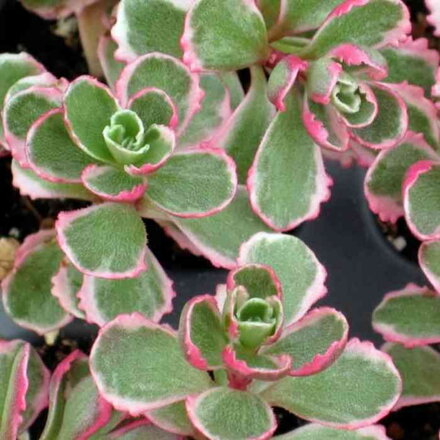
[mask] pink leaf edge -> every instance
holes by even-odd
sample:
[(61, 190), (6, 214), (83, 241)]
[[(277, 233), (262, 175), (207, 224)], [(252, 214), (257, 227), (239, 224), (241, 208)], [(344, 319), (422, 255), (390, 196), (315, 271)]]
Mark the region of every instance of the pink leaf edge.
[(419, 264), (425, 275), (433, 286), (436, 291), (440, 294), (440, 277), (432, 272), (425, 263), (423, 259), (423, 252), (427, 246), (428, 246), (432, 243), (436, 242), (436, 240), (430, 240), (432, 241), (427, 241), (423, 242), (419, 248), (418, 254), (418, 258)]

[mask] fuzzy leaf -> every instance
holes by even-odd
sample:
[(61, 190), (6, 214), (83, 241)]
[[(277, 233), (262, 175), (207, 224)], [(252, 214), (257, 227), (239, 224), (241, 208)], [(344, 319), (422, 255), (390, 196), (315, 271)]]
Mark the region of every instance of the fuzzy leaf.
[(0, 75), (1, 79), (0, 88), (0, 145), (4, 143), (3, 130), (3, 123), (2, 117), (4, 101), (9, 89), (18, 81), (22, 78), (33, 75), (37, 75), (43, 72), (44, 68), (29, 55), (23, 52), (18, 54), (4, 53), (0, 55)]
[(325, 270), (310, 249), (300, 240), (295, 237), (286, 235), (262, 232), (255, 235), (242, 245), (238, 259), (240, 265), (252, 263), (263, 264), (272, 268), (279, 279), (281, 283), (283, 294), (284, 316), (286, 325), (299, 319), (305, 314), (312, 304), (325, 295), (326, 291), (324, 284), (326, 276)]
[(115, 87), (115, 84), (123, 69), (125, 64), (115, 59), (115, 53), (117, 48), (117, 44), (107, 35), (102, 35), (99, 41), (98, 50), (97, 54), (107, 83), (113, 91)]
[(194, 428), (188, 417), (185, 404), (185, 401), (180, 401), (164, 407), (147, 412), (146, 415), (154, 424), (167, 431), (182, 435), (190, 436), (194, 434)]
[(348, 430), (340, 430), (323, 426), (318, 424), (308, 424), (288, 433), (274, 437), (273, 440), (317, 440), (321, 439), (334, 440), (390, 440), (386, 435), (384, 426), (374, 425), (356, 430), (346, 431)]
[(410, 166), (419, 161), (436, 157), (435, 153), (423, 139), (421, 135), (416, 135), (408, 132), (404, 139), (395, 147), (381, 151), (370, 167), (366, 176), (364, 189), (370, 208), (374, 213), (378, 214), (382, 221), (388, 221), (395, 222), (403, 213), (402, 187), (406, 173)]
[(195, 114), (179, 140), (179, 146), (182, 147), (190, 145), (196, 145), (202, 142), (206, 142), (216, 135), (217, 131), (222, 128), (222, 126), (232, 113), (229, 90), (225, 86), (220, 75), (212, 74), (203, 74), (200, 78), (200, 86), (204, 92), (204, 96), (201, 105), (201, 109)]
[(369, 47), (382, 47), (388, 44), (394, 44), (405, 39), (410, 31), (409, 13), (405, 5), (399, 0), (347, 0), (334, 8), (313, 38), (311, 44), (305, 49), (304, 54), (318, 58), (328, 53), (331, 49), (344, 43), (349, 43)]
[(69, 259), (77, 269), (86, 274), (113, 279), (136, 277), (146, 269), (145, 263), (146, 235), (144, 225), (134, 209), (129, 206), (111, 203), (105, 203), (80, 210), (60, 213), (56, 222), (57, 236), (61, 247)]
[(328, 0), (324, 2), (320, 0), (283, 0), (283, 6), (281, 14), (278, 18), (276, 26), (272, 29), (270, 34), (272, 39), (276, 36), (295, 34), (318, 28), (331, 11), (338, 5), (344, 2), (341, 0)]
[(105, 200), (117, 202), (133, 202), (142, 197), (147, 186), (146, 182), (140, 177), (131, 176), (125, 172), (112, 166), (107, 166), (91, 165), (86, 168), (82, 174), (82, 182), (87, 189), (101, 198)]
[(409, 83), (423, 88), (426, 95), (429, 96), (432, 88), (436, 81), (435, 78), (437, 68), (439, 61), (439, 56), (437, 52), (428, 48), (428, 40), (424, 38), (415, 40), (409, 39), (396, 47), (389, 46), (380, 50), (387, 61), (388, 69), (388, 75), (383, 81), (390, 83), (401, 83), (405, 81)]
[(259, 67), (254, 66), (251, 70), (251, 84), (245, 98), (236, 109), (217, 135), (212, 141), (213, 145), (226, 150), (236, 163), (239, 182), (244, 183), (246, 179), (249, 169), (254, 159), (255, 154), (267, 128), (275, 113), (274, 107), (270, 102), (267, 95), (267, 88), (265, 75), (263, 70)]
[(77, 350), (64, 359), (57, 367), (53, 374), (50, 384), (50, 403), (48, 416), (45, 428), (39, 440), (76, 439), (89, 438), (109, 421), (112, 415), (112, 407), (100, 396), (91, 376), (87, 364), (87, 357)]
[(55, 109), (46, 113), (35, 122), (28, 134), (27, 141), (27, 156), (29, 164), (34, 171), (44, 179), (54, 182), (67, 183), (77, 183), (81, 182), (81, 173), (88, 165), (94, 162), (93, 158), (84, 153), (71, 139), (64, 124), (63, 113), (62, 109)]
[(49, 373), (36, 352), (29, 344), (17, 340), (5, 341), (0, 341), (0, 435), (3, 440), (16, 440), (19, 434), (27, 429), (34, 421), (40, 412), (47, 404), (47, 390), (49, 378)]
[(409, 348), (416, 346), (436, 343), (440, 342), (440, 321), (438, 318), (440, 315), (440, 295), (426, 288), (422, 288), (410, 283), (402, 290), (388, 293), (373, 313), (373, 326), (376, 331), (382, 334), (385, 340), (391, 342), (397, 342)]
[(94, 1), (92, 0), (20, 0), (24, 7), (37, 14), (47, 20), (52, 20), (65, 18), (72, 14), (78, 14), (88, 5)]
[(307, 71), (307, 79), (306, 88), (308, 96), (315, 102), (327, 105), (330, 103), (330, 99), (331, 93), (335, 85), (342, 70), (342, 66), (329, 57), (323, 57), (311, 63)]
[(32, 199), (37, 199), (41, 198), (52, 199), (66, 198), (90, 201), (96, 200), (96, 196), (91, 193), (80, 184), (64, 183), (58, 183), (50, 182), (39, 177), (30, 169), (22, 168), (16, 161), (12, 161), (11, 170), (12, 168), (13, 181), (13, 185), (18, 188), (22, 196), (28, 196)]
[(181, 58), (182, 50), (180, 46), (180, 39), (183, 32), (185, 15), (191, 3), (191, 0), (122, 0), (118, 7), (116, 19), (116, 23), (112, 29), (112, 36), (119, 46), (117, 53), (117, 57), (127, 62), (135, 60), (139, 56), (153, 52), (159, 52)]
[[(131, 315), (121, 315), (102, 329), (92, 349), (90, 364), (95, 381), (102, 396), (117, 409), (128, 412), (133, 415), (138, 415), (152, 409), (159, 408), (183, 399), (192, 394), (202, 392), (211, 387), (211, 381), (207, 373), (195, 369), (187, 363), (174, 333), (166, 327), (160, 327), (138, 314)], [(140, 388), (139, 384), (148, 384)]]
[(199, 86), (199, 81), (198, 77), (191, 73), (187, 67), (180, 61), (168, 55), (157, 53), (152, 53), (140, 57), (125, 67), (116, 85), (117, 95), (124, 105), (137, 93), (146, 88), (156, 88), (164, 91), (171, 99), (177, 108), (178, 112), (179, 130), (182, 131), (199, 108), (200, 102), (203, 96), (202, 92)]
[(180, 440), (180, 437), (168, 432), (154, 426), (147, 419), (142, 419), (125, 425), (109, 434), (105, 439), (112, 440)]
[(403, 186), (403, 194), (405, 215), (409, 228), (415, 236), (422, 240), (440, 238), (440, 164), (428, 161), (422, 161), (413, 165), (408, 171)]
[[(236, 390), (223, 387), (219, 387), (208, 391), (196, 397), (192, 397), (187, 400), (187, 409), (191, 420), (198, 430), (208, 438), (214, 440), (234, 440), (238, 438), (245, 440), (259, 439), (263, 440), (269, 439), (276, 428), (276, 421), (271, 409), (260, 397), (249, 392)], [(223, 422), (228, 419), (228, 423)]]
[(293, 364), (289, 375), (296, 376), (300, 376), (314, 374), (319, 372), (330, 366), (337, 358), (344, 348), (347, 341), (348, 331), (348, 324), (344, 316), (336, 310), (324, 307), (312, 310), (299, 321), (285, 328), (279, 340), (268, 346), (263, 348), (262, 353), (270, 355), (276, 355), (287, 354), (292, 358)]
[(358, 428), (372, 424), (386, 415), (393, 407), (400, 395), (401, 385), (399, 374), (388, 356), (374, 348), (370, 342), (361, 342), (356, 339), (352, 339), (348, 343), (343, 353), (333, 365), (318, 374), (305, 377), (285, 377), (265, 390), (262, 395), (269, 404), (282, 407), (304, 419), (321, 423), (327, 426), (350, 429)]
[(118, 104), (107, 88), (102, 84), (90, 77), (82, 76), (71, 83), (64, 97), (65, 115), (66, 121), (71, 132), (72, 137), (80, 147), (89, 155), (96, 159), (106, 162), (113, 162), (113, 157), (109, 151), (102, 133), (105, 127), (110, 124), (110, 118), (115, 112), (119, 110)]
[(27, 156), (25, 148), (27, 134), (33, 124), (45, 113), (60, 106), (61, 102), (61, 94), (59, 90), (52, 88), (33, 86), (16, 94), (6, 102), (3, 113), (4, 117), (4, 125), (5, 137), (11, 150), (13, 156), (22, 166), (28, 166)]
[(186, 19), (184, 32), (181, 42), (184, 52), (183, 60), (193, 71), (208, 70), (237, 70), (265, 60), (268, 55), (268, 42), (264, 20), (254, 2), (246, 0), (198, 0), (193, 3)]
[(141, 313), (156, 322), (160, 321), (163, 315), (172, 311), (172, 300), (175, 295), (172, 287), (172, 283), (152, 253), (147, 248), (145, 262), (148, 269), (135, 278), (123, 279), (119, 280), (98, 278), (90, 276), (85, 276), (84, 281), (78, 294), (80, 308), (84, 310), (87, 321), (102, 326), (114, 319), (117, 315), (135, 312)]
[(58, 300), (62, 308), (74, 316), (80, 319), (84, 319), (85, 315), (83, 311), (78, 308), (79, 302), (77, 295), (80, 290), (84, 278), (82, 273), (75, 269), (73, 265), (65, 261), (62, 261), (58, 271), (52, 278), (52, 293)]
[(401, 97), (394, 91), (390, 88), (376, 83), (371, 89), (375, 96), (378, 107), (377, 115), (371, 124), (362, 128), (355, 128), (352, 133), (355, 139), (363, 145), (376, 149), (388, 148), (397, 144), (404, 136), (408, 127), (408, 116), (406, 106)]
[(199, 252), (209, 259), (215, 267), (234, 268), (236, 264), (236, 260), (241, 244), (257, 232), (262, 231), (269, 231), (268, 227), (253, 213), (249, 205), (248, 196), (244, 188), (239, 187), (235, 196), (231, 203), (224, 209), (218, 213), (208, 217), (195, 219), (189, 218), (186, 219), (174, 217), (173, 221), (180, 231)]
[(393, 361), (402, 377), (403, 387), (402, 394), (394, 409), (397, 410), (402, 407), (440, 401), (440, 356), (437, 350), (427, 346), (409, 349), (405, 348), (399, 344), (387, 343), (381, 348), (391, 356)]
[(419, 249), (419, 253), (418, 257), (420, 266), (428, 279), (437, 291), (440, 294), (440, 241), (438, 240), (436, 241), (430, 241), (422, 243)]
[(234, 196), (237, 184), (234, 163), (223, 151), (205, 148), (199, 148), (175, 154), (167, 161), (165, 165), (149, 177), (146, 196), (154, 202), (158, 207), (171, 214), (183, 217), (201, 217), (211, 215), (220, 211), (228, 205)]
[(8, 277), (4, 280), (2, 285), (4, 306), (6, 311), (11, 317), (16, 322), (21, 326), (34, 331), (41, 335), (60, 328), (70, 322), (71, 318), (59, 304), (55, 297), (51, 296), (51, 279), (57, 272), (63, 257), (63, 254), (54, 239), (56, 234), (52, 231), (41, 231), (28, 237), (19, 249), (13, 270)]
[(196, 368), (203, 370), (211, 370), (222, 367), (222, 351), (226, 345), (227, 339), (219, 311), (214, 297), (208, 295), (203, 296), (198, 296), (187, 302), (181, 314), (179, 329), (179, 338), (187, 360)]
[(279, 231), (286, 231), (292, 229), (307, 220), (315, 218), (319, 212), (321, 202), (326, 201), (330, 195), (328, 188), (330, 181), (325, 173), (321, 153), (304, 128), (301, 118), (301, 109), (297, 98), (290, 97), (287, 101), (287, 111), (279, 112), (268, 128), (259, 148), (253, 164), (249, 172), (247, 184), (253, 209), (272, 229)]

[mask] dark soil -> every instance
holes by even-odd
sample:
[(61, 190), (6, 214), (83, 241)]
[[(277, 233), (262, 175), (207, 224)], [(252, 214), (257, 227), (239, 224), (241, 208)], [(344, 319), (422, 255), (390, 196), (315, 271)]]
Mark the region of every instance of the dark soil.
[[(17, 0), (0, 1), (0, 52), (10, 52), (27, 51), (37, 58), (54, 74), (71, 79), (88, 71), (78, 43), (78, 37), (75, 33), (66, 40), (54, 34), (55, 23), (43, 20), (23, 9)], [(12, 236), (20, 240), (43, 227), (51, 227), (58, 213), (62, 210), (72, 210), (86, 205), (82, 202), (41, 200), (34, 201), (22, 196), (11, 186), (10, 158), (1, 158), (0, 163), (0, 236)], [(440, 404), (428, 404), (403, 409), (390, 415), (382, 421), (389, 437), (395, 440), (435, 440), (440, 426)], [(181, 250), (154, 222), (146, 221), (149, 235), (149, 246), (166, 269), (170, 266), (186, 269), (205, 269), (211, 266), (205, 259), (193, 256)], [(77, 347), (88, 354), (91, 344), (91, 338), (73, 340), (61, 337), (54, 346), (41, 345), (37, 348), (47, 366), (52, 370), (67, 355)], [(418, 242), (408, 230), (404, 221), (399, 221), (396, 225), (378, 224), (384, 235), (391, 242), (400, 237), (404, 238), (406, 245), (398, 251), (412, 261), (417, 261)], [(431, 42), (431, 47), (439, 47), (439, 42), (431, 37), (430, 29), (426, 24), (423, 0), (405, 0), (411, 10), (417, 36), (427, 36)], [(277, 407), (278, 434), (284, 433), (303, 425), (306, 422)], [(37, 438), (42, 428), (46, 414), (43, 413), (32, 430), (33, 438)], [(247, 73), (243, 72), (242, 77), (246, 83)]]

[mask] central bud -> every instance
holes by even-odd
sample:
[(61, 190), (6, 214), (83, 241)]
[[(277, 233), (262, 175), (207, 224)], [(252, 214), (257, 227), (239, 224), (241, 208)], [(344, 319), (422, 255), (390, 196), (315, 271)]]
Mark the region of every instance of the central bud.
[(362, 102), (362, 95), (359, 86), (355, 80), (350, 76), (346, 74), (342, 74), (339, 78), (332, 92), (332, 101), (335, 106), (343, 113), (347, 113), (352, 114), (359, 112)]
[(149, 150), (149, 145), (142, 121), (136, 113), (130, 110), (120, 110), (112, 115), (110, 121), (110, 125), (106, 126), (103, 131), (103, 136), (109, 150), (116, 161), (122, 164), (134, 164)]

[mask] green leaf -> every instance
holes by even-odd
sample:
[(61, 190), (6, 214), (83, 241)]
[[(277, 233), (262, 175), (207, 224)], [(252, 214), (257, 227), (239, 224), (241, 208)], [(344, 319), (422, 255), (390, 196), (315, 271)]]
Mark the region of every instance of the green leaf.
[(437, 350), (430, 347), (426, 346), (407, 349), (399, 344), (387, 343), (381, 348), (391, 356), (402, 377), (403, 385), (402, 394), (394, 409), (396, 410), (402, 407), (440, 401), (440, 356)]
[(165, 92), (171, 99), (178, 111), (179, 130), (183, 131), (199, 107), (202, 96), (202, 92), (199, 86), (199, 78), (190, 72), (188, 68), (179, 60), (168, 55), (157, 53), (152, 53), (138, 58), (124, 69), (116, 85), (117, 95), (123, 105), (127, 104), (130, 99), (139, 92), (147, 88), (156, 88)]
[(219, 75), (222, 81), (229, 92), (230, 96), (230, 103), (233, 110), (235, 110), (244, 98), (244, 91), (237, 72), (221, 72), (217, 75)]
[(69, 212), (63, 212), (59, 214), (56, 225), (58, 240), (64, 252), (77, 269), (86, 274), (113, 279), (136, 277), (146, 269), (145, 265), (146, 233), (143, 223), (134, 208), (122, 204), (104, 203), (96, 206)]
[(365, 181), (365, 192), (370, 208), (374, 213), (378, 214), (382, 221), (388, 221), (395, 222), (403, 213), (402, 187), (406, 173), (410, 166), (419, 161), (436, 157), (434, 151), (423, 140), (421, 134), (415, 135), (408, 132), (404, 139), (395, 147), (381, 151), (369, 169)]
[(33, 170), (43, 178), (53, 182), (70, 183), (77, 183), (81, 182), (81, 175), (83, 170), (90, 164), (94, 162), (94, 159), (83, 152), (71, 139), (64, 124), (63, 112), (60, 108), (47, 113), (34, 124), (28, 135), (27, 142), (27, 151), (29, 163)]
[(344, 43), (351, 43), (357, 45), (379, 47), (398, 42), (405, 39), (410, 31), (409, 13), (403, 2), (396, 0), (363, 0), (355, 2), (346, 1), (332, 11), (313, 38), (311, 43), (302, 54), (304, 56), (318, 58), (328, 53), (331, 49)]
[(317, 373), (329, 367), (337, 358), (344, 348), (347, 341), (348, 331), (348, 324), (344, 316), (339, 312), (330, 308), (325, 307), (315, 309), (310, 312), (299, 321), (285, 328), (280, 338), (272, 344), (264, 347), (261, 353), (271, 355), (278, 355), (287, 354), (292, 358), (293, 362), (290, 375), (297, 376), (303, 376)]
[(432, 241), (424, 242), (419, 249), (419, 263), (426, 276), (436, 290), (440, 293), (440, 240)]
[(208, 217), (202, 218), (189, 218), (185, 219), (175, 217), (171, 218), (174, 223), (189, 241), (194, 246), (217, 267), (234, 268), (236, 264), (236, 260), (241, 244), (257, 232), (262, 231), (269, 231), (268, 227), (253, 213), (249, 205), (248, 196), (244, 188), (238, 187), (237, 193), (231, 203), (224, 209), (218, 213)]
[(21, 326), (34, 331), (41, 335), (60, 328), (67, 324), (71, 319), (70, 315), (61, 307), (56, 299), (51, 293), (52, 286), (51, 281), (53, 276), (57, 273), (64, 254), (54, 240), (55, 235), (53, 231), (42, 231), (28, 237), (18, 251), (20, 256), (16, 259), (13, 271), (3, 282), (3, 300), (6, 311), (11, 318)]
[(112, 166), (107, 166), (91, 165), (86, 168), (82, 174), (82, 182), (87, 189), (102, 199), (112, 201), (133, 202), (142, 197), (147, 186), (146, 182), (140, 177), (131, 176), (125, 172)]
[(135, 278), (117, 280), (98, 278), (90, 276), (85, 276), (84, 281), (78, 294), (81, 309), (85, 311), (87, 321), (102, 326), (109, 322), (119, 315), (135, 312), (140, 313), (156, 322), (160, 321), (163, 315), (172, 311), (172, 300), (175, 295), (171, 281), (166, 274), (153, 254), (147, 248), (145, 262), (148, 269)]
[(103, 136), (103, 131), (105, 127), (109, 125), (111, 116), (119, 110), (119, 106), (107, 87), (90, 77), (84, 76), (78, 78), (71, 83), (65, 95), (64, 101), (66, 121), (71, 132), (72, 137), (83, 150), (89, 155), (96, 159), (106, 162), (113, 162), (113, 158), (108, 149)]
[(154, 202), (161, 209), (173, 215), (184, 217), (201, 217), (214, 214), (227, 206), (234, 196), (236, 189), (236, 179), (234, 163), (223, 151), (205, 148), (199, 148), (175, 154), (167, 161), (165, 165), (149, 177), (146, 196)]
[(212, 74), (205, 74), (200, 76), (200, 85), (204, 93), (204, 97), (201, 103), (201, 109), (196, 113), (179, 139), (179, 146), (182, 147), (190, 145), (194, 146), (202, 142), (208, 141), (216, 135), (217, 130), (221, 129), (222, 125), (230, 116), (232, 111), (231, 108), (229, 92), (222, 81), (220, 75)]
[(397, 84), (406, 81), (409, 83), (423, 88), (426, 96), (430, 96), (431, 90), (436, 81), (435, 77), (439, 59), (438, 53), (434, 50), (428, 49), (428, 41), (422, 37), (416, 40), (409, 39), (396, 47), (389, 46), (380, 50), (387, 61), (388, 67), (388, 75), (383, 81)]
[(158, 426), (167, 431), (182, 435), (190, 436), (194, 434), (194, 428), (188, 417), (185, 404), (185, 401), (180, 401), (167, 406), (150, 411), (146, 413), (147, 418), (152, 421), (154, 425)]
[(372, 123), (365, 127), (361, 128), (354, 128), (352, 131), (354, 138), (363, 145), (376, 149), (388, 148), (394, 146), (402, 139), (406, 132), (408, 125), (408, 116), (405, 104), (401, 97), (392, 89), (383, 85), (376, 84), (370, 88), (376, 97), (378, 107), (378, 111), (376, 116)]
[(262, 392), (262, 396), (270, 405), (282, 407), (302, 418), (332, 427), (352, 429), (370, 425), (385, 416), (394, 406), (400, 395), (401, 381), (398, 373), (388, 356), (378, 350), (369, 342), (362, 342), (353, 338), (347, 345), (343, 353), (333, 365), (318, 374), (305, 377), (288, 377), (282, 379)]
[(397, 342), (409, 348), (420, 345), (424, 345), (440, 342), (440, 321), (438, 318), (440, 315), (440, 295), (426, 288), (422, 288), (410, 283), (402, 290), (388, 293), (378, 307), (374, 310), (372, 323), (374, 328), (377, 332), (381, 333), (385, 340), (392, 342)]
[(198, 296), (187, 302), (181, 314), (179, 329), (179, 338), (187, 360), (196, 368), (203, 370), (211, 370), (219, 368), (223, 365), (222, 352), (228, 342), (219, 311), (214, 297), (209, 295)]
[(72, 315), (80, 319), (84, 319), (85, 315), (83, 311), (79, 309), (79, 302), (77, 295), (83, 283), (83, 274), (74, 268), (74, 266), (66, 261), (62, 261), (58, 271), (52, 278), (52, 293), (58, 300), (61, 307)]
[(356, 430), (340, 430), (323, 426), (318, 424), (307, 424), (307, 425), (285, 434), (273, 437), (273, 440), (318, 440), (322, 439), (331, 440), (389, 440), (385, 432), (385, 427), (378, 425), (374, 425)]
[(138, 420), (127, 424), (108, 435), (105, 439), (112, 440), (180, 440), (180, 437), (156, 427), (151, 424), (148, 420), (144, 419), (145, 420)]
[(222, 440), (233, 440), (237, 439), (250, 440), (259, 438), (263, 439), (269, 438), (276, 428), (276, 421), (271, 409), (260, 397), (249, 392), (236, 390), (224, 387), (219, 387), (208, 391), (196, 397), (188, 398), (187, 407), (190, 419), (199, 431), (209, 439)]
[(300, 104), (297, 98), (290, 97), (287, 102), (287, 111), (279, 112), (267, 130), (258, 150), (255, 160), (250, 170), (247, 184), (250, 194), (251, 203), (255, 211), (269, 226), (278, 231), (284, 231), (292, 229), (304, 221), (314, 218), (318, 215), (321, 203), (329, 198), (329, 178), (326, 176), (320, 151), (306, 131), (302, 122)]
[(325, 295), (326, 291), (324, 284), (326, 272), (313, 253), (303, 242), (296, 237), (280, 234), (262, 232), (255, 235), (242, 245), (238, 260), (239, 265), (253, 263), (266, 265), (272, 268), (282, 284), (284, 315), (286, 325), (299, 319), (305, 314), (312, 304)]
[(411, 231), (421, 240), (440, 238), (440, 164), (433, 162), (423, 161), (417, 163), (411, 167), (407, 174), (403, 189), (404, 207), (406, 220)]
[(90, 364), (97, 385), (102, 396), (116, 408), (122, 411), (128, 411), (133, 415), (139, 415), (149, 410), (162, 407), (181, 400), (192, 394), (203, 392), (211, 386), (211, 381), (207, 373), (195, 369), (187, 363), (181, 350), (177, 339), (173, 332), (167, 328), (158, 326), (138, 314), (120, 316), (103, 328), (92, 349)]
[(115, 53), (118, 46), (113, 39), (106, 35), (102, 35), (99, 41), (98, 50), (98, 56), (106, 81), (110, 88), (114, 91), (115, 84), (121, 73), (125, 65), (124, 63), (115, 59)]
[(44, 198), (49, 199), (63, 199), (68, 198), (89, 201), (95, 201), (96, 197), (81, 184), (63, 183), (58, 183), (50, 182), (39, 177), (31, 170), (20, 166), (17, 161), (13, 160), (11, 166), (13, 177), (13, 183), (16, 188), (18, 188), (22, 196), (28, 196), (32, 199)]
[(269, 53), (269, 48), (264, 20), (260, 12), (254, 3), (246, 0), (198, 0), (192, 4), (185, 23), (185, 30), (181, 42), (184, 49), (184, 61), (193, 71), (202, 70), (237, 70), (266, 60)]
[(118, 7), (116, 19), (116, 23), (112, 29), (112, 36), (119, 46), (117, 53), (118, 57), (129, 62), (134, 60), (139, 56), (153, 52), (160, 52), (180, 58), (182, 54), (182, 50), (180, 46), (180, 39), (183, 32), (185, 15), (191, 3), (189, 0), (122, 0)]
[(212, 141), (213, 145), (226, 150), (229, 155), (233, 158), (237, 166), (238, 178), (240, 183), (245, 183), (249, 169), (254, 159), (255, 154), (267, 128), (275, 113), (274, 107), (270, 102), (267, 95), (267, 85), (263, 68), (254, 66), (251, 70), (251, 84), (245, 98), (236, 109), (233, 114), (222, 128), (222, 129)]

